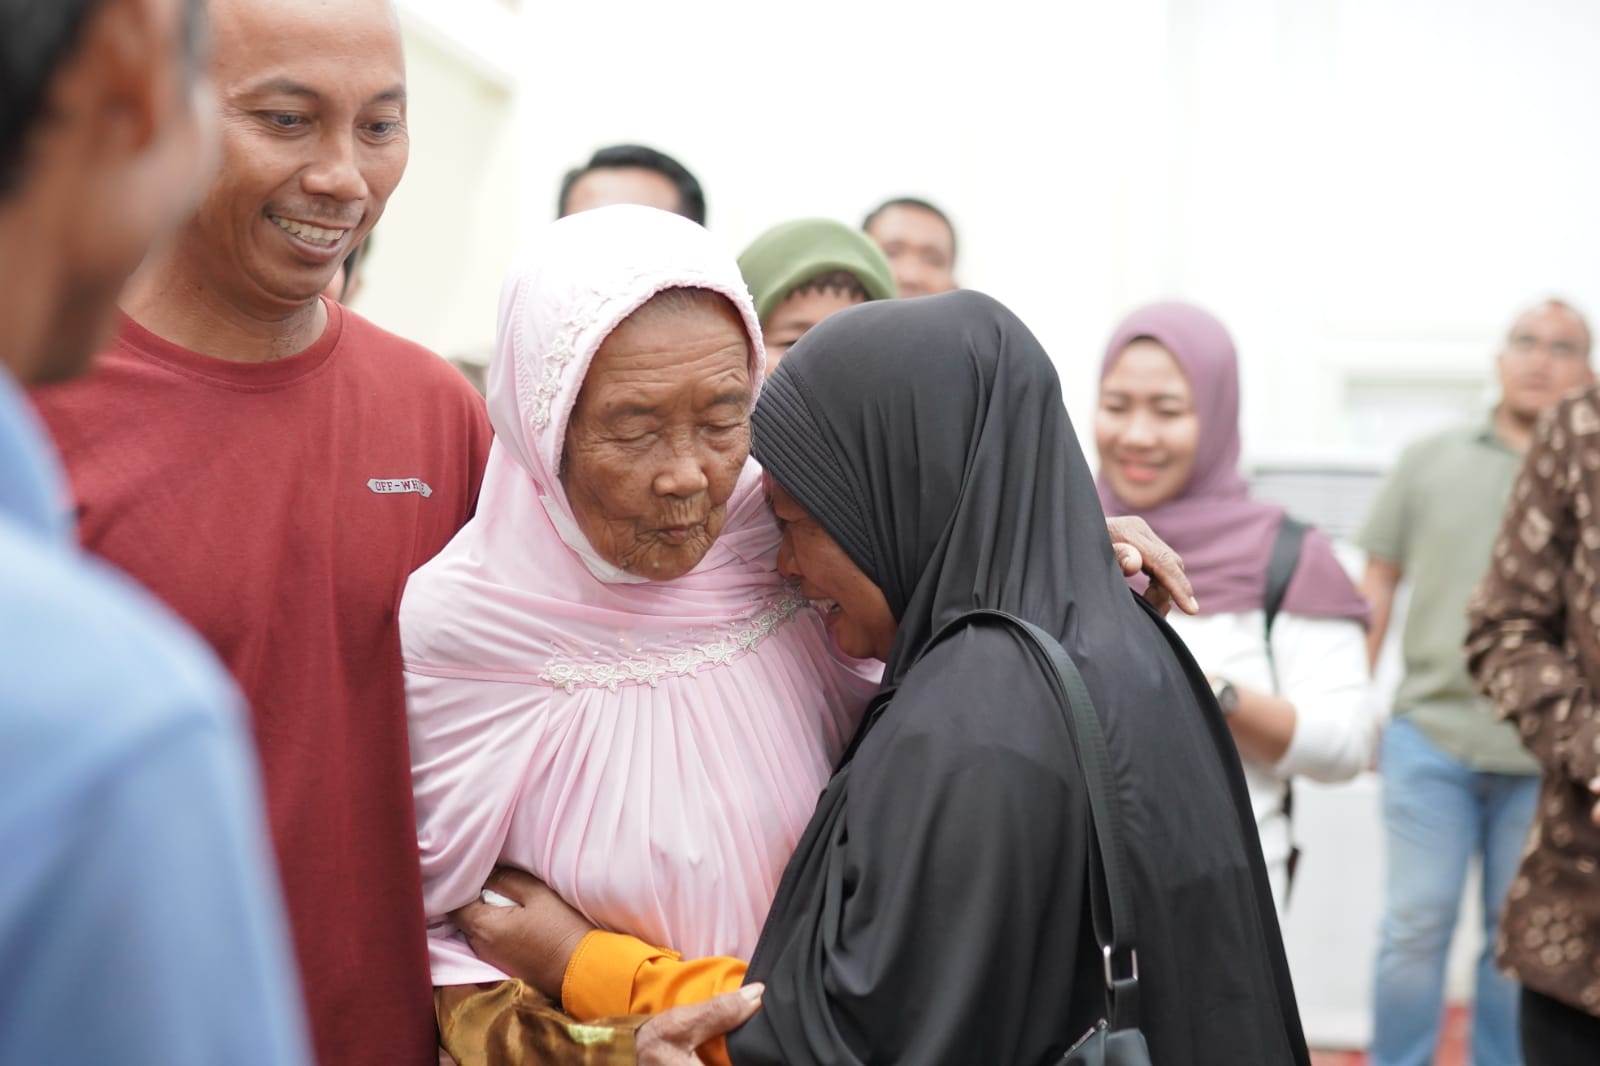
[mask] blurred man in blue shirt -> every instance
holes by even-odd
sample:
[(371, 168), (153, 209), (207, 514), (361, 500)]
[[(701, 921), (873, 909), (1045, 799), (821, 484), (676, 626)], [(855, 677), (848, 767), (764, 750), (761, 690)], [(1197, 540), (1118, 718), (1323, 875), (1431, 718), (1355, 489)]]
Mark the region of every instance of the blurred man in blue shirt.
[(202, 65), (203, 15), (201, 0), (0, 0), (0, 675), (0, 954), (6, 981), (0, 1000), (0, 1064), (309, 1064), (310, 1054), (239, 696), (204, 646), (134, 583), (84, 555), (75, 544), (60, 473), (18, 386), (76, 375), (113, 331), (117, 292), (151, 244), (193, 208), (215, 161), (214, 115)]

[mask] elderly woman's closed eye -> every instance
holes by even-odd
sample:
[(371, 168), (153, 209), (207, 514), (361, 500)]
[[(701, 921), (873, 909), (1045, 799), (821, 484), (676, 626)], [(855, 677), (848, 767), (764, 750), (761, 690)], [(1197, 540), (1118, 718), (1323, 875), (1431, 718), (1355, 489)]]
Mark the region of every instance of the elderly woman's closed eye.
[(670, 580), (689, 572), (701, 561), (724, 527), (728, 504), (749, 455), (749, 420), (754, 394), (750, 370), (750, 339), (736, 309), (726, 297), (704, 289), (672, 289), (658, 294), (614, 329), (597, 351), (578, 397), (566, 434), (561, 479), (580, 529), (600, 556), (621, 569), (654, 580)]

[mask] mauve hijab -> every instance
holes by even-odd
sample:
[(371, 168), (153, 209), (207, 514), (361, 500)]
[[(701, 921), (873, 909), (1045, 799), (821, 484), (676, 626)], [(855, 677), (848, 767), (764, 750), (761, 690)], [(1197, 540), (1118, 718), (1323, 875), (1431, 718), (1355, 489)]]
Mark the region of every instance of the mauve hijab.
[[(1206, 310), (1180, 301), (1149, 304), (1129, 314), (1112, 334), (1102, 365), (1101, 382), (1132, 341), (1148, 338), (1160, 344), (1173, 356), (1189, 381), (1201, 431), (1195, 460), (1189, 481), (1175, 498), (1142, 512), (1118, 498), (1102, 473), (1096, 480), (1100, 498), (1107, 515), (1139, 515), (1182, 557), (1203, 614), (1251, 611), (1264, 606), (1267, 559), (1286, 513), (1281, 507), (1252, 500), (1240, 467), (1238, 362), (1233, 340), (1221, 322)], [(1315, 528), (1307, 530), (1298, 564), (1281, 609), (1287, 613), (1368, 621), (1368, 608), (1334, 554), (1328, 538)], [(1142, 576), (1131, 582), (1140, 587)]]

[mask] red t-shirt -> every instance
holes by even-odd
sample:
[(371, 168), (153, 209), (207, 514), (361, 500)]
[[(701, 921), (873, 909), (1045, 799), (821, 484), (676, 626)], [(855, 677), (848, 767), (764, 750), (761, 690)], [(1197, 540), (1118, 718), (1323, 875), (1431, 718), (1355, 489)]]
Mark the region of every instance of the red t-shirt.
[(209, 640), (250, 698), (274, 838), (319, 1059), (323, 1066), (436, 1066), (437, 1056), (415, 830), (397, 612), (407, 575), (439, 551), (471, 515), (492, 435), (481, 399), (446, 361), (330, 303), (327, 330), (311, 349), (264, 365), (233, 363), (175, 347), (126, 318), (114, 344), (82, 380), (37, 390), (33, 397), (61, 448), (79, 509), (83, 543), (150, 588)]

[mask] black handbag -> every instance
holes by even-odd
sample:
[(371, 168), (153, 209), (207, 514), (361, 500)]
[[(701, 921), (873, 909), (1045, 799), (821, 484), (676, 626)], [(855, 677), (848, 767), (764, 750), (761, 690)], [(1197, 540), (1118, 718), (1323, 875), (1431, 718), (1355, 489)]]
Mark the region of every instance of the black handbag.
[(1138, 1027), (1139, 977), (1135, 919), (1129, 897), (1125, 872), (1123, 819), (1117, 794), (1110, 786), (1110, 762), (1101, 725), (1084, 682), (1070, 656), (1053, 636), (1031, 623), (999, 610), (977, 610), (962, 616), (945, 629), (946, 633), (964, 624), (991, 621), (1006, 624), (1026, 634), (1059, 688), (1067, 724), (1077, 743), (1079, 762), (1089, 799), (1092, 836), (1088, 876), (1093, 928), (1104, 964), (1106, 1007), (1103, 1018), (1057, 1060), (1053, 1066), (1152, 1066), (1146, 1040)]

